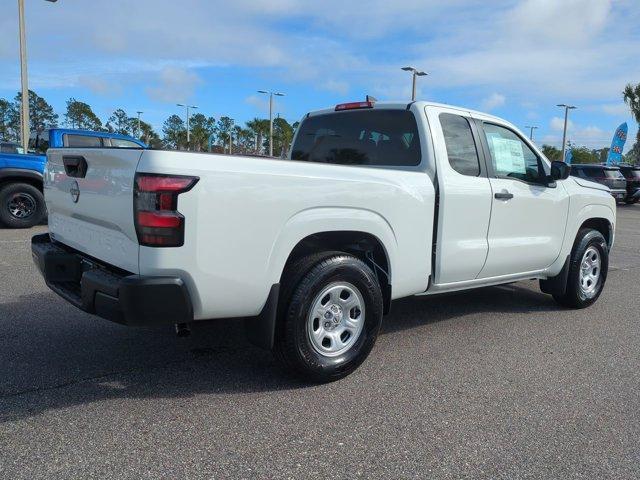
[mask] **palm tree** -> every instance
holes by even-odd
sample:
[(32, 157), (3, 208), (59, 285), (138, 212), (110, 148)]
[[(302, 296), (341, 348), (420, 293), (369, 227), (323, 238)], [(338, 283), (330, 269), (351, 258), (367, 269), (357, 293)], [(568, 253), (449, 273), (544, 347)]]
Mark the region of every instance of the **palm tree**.
[(248, 129), (253, 133), (255, 140), (255, 153), (261, 153), (263, 148), (264, 138), (268, 137), (269, 125), (269, 121), (265, 119), (255, 118), (254, 119), (246, 123)]
[(623, 95), (624, 102), (628, 104), (634, 117), (636, 121), (640, 124), (640, 84), (635, 85), (629, 84), (624, 88)]
[[(634, 118), (639, 125), (640, 126), (640, 83), (636, 85), (628, 84), (623, 91), (623, 98), (625, 102), (629, 105), (631, 112)], [(640, 144), (640, 127), (639, 129), (636, 138), (636, 144), (633, 149), (635, 152)]]

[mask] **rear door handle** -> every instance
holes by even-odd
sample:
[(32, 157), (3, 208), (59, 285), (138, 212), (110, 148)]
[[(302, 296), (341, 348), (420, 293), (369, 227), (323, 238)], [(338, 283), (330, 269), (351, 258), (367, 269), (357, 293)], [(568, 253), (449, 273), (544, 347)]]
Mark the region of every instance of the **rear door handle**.
[(499, 192), (494, 194), (494, 198), (496, 199), (505, 200), (509, 200), (513, 198), (515, 196), (514, 195), (508, 192)]
[(70, 177), (79, 178), (85, 178), (87, 171), (88, 166), (86, 159), (82, 156), (63, 156), (63, 162), (65, 170), (66, 175)]

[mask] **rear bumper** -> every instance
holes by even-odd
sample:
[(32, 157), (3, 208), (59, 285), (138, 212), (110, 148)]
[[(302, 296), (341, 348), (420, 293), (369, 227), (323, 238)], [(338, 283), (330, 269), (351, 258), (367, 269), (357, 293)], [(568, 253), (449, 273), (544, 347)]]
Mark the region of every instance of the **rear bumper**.
[(185, 284), (180, 278), (170, 277), (148, 277), (130, 274), (100, 263), (91, 258), (65, 246), (52, 242), (48, 234), (43, 234), (32, 237), (32, 254), (34, 262), (43, 276), (48, 287), (63, 298), (84, 311), (121, 324), (133, 326), (144, 326), (192, 322), (193, 318), (193, 310), (191, 300)]

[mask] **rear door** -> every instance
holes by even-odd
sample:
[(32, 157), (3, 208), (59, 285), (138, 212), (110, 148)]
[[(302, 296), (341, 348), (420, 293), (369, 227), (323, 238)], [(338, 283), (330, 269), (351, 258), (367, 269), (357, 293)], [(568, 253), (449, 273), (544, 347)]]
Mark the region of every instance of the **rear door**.
[(133, 191), (136, 168), (143, 150), (125, 149), (63, 148), (49, 150), (44, 187), (49, 219), (49, 229), (53, 239), (100, 260), (132, 273), (138, 273), (138, 243), (134, 224), (133, 205)]
[(551, 186), (547, 184), (546, 177), (549, 173), (549, 166), (527, 142), (523, 137), (509, 126), (488, 121), (477, 120), (476, 125), (480, 131), (493, 193), (490, 223), (488, 237), (489, 250), (486, 263), (478, 278), (486, 278), (536, 271), (546, 268), (554, 262), (558, 256), (563, 243), (569, 207), (569, 196), (560, 181)]
[(459, 110), (436, 107), (428, 107), (429, 122), (434, 134), (434, 146), (437, 164), (437, 178), (439, 198), (435, 252), (435, 283), (444, 284), (475, 279), (482, 269), (488, 254), (487, 234), (490, 220), (492, 192), (481, 150), (478, 133), (469, 113)]

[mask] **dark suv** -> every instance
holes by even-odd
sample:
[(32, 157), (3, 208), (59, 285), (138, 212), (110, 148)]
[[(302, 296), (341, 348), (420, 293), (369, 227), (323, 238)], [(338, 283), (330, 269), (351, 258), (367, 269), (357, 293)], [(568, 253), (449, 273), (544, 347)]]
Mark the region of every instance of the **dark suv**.
[(637, 203), (640, 199), (640, 166), (624, 165), (619, 166), (621, 172), (626, 179), (627, 183), (627, 195), (624, 201), (628, 204)]
[(610, 188), (612, 196), (619, 202), (625, 201), (627, 194), (627, 182), (619, 167), (615, 166), (607, 166), (599, 164), (571, 164), (571, 175), (602, 184)]

